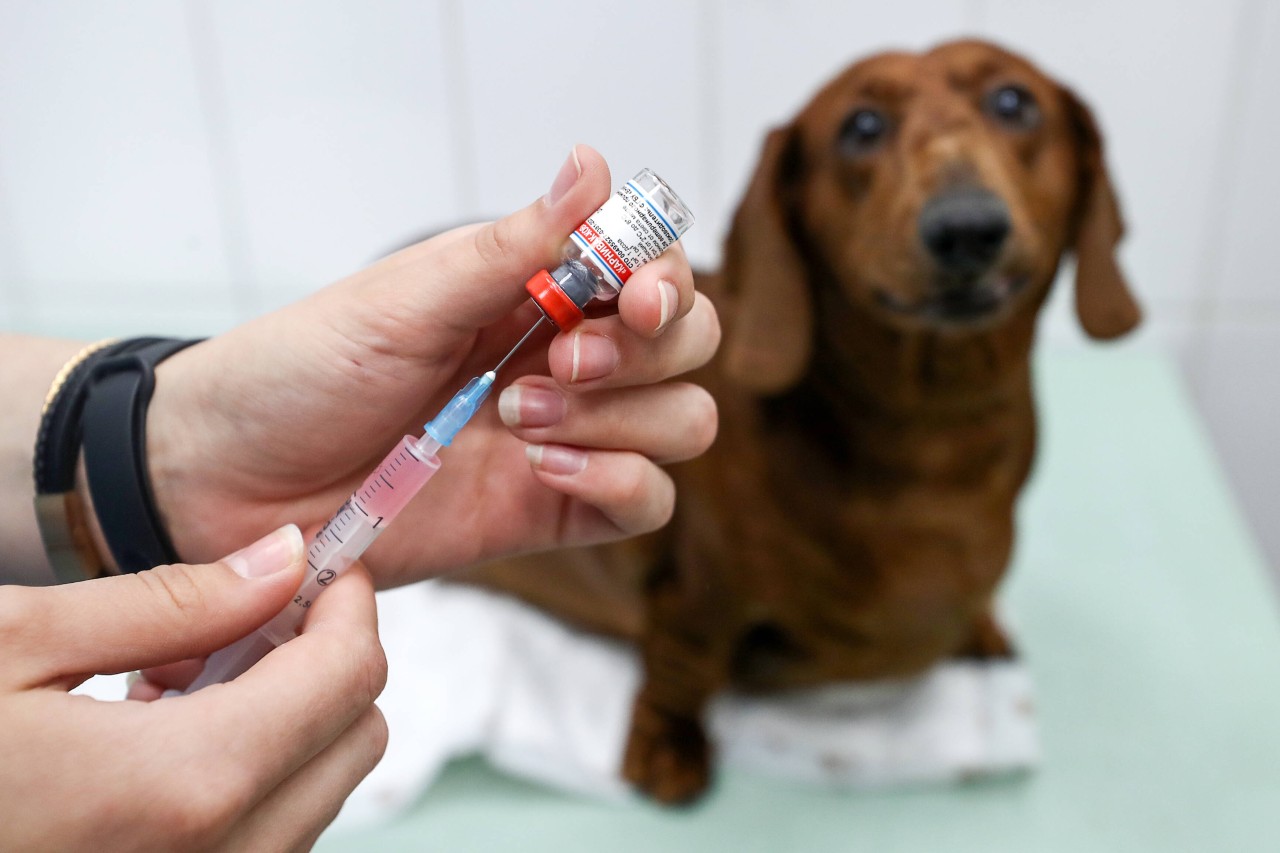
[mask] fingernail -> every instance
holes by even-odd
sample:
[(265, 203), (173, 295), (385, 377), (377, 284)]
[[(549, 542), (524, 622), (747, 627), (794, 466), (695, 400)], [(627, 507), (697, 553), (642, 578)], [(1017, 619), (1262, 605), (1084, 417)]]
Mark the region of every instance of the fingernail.
[(265, 577), (288, 568), (301, 558), (305, 546), (299, 529), (295, 524), (289, 524), (271, 533), (254, 543), (228, 556), (224, 560), (237, 574), (247, 578)]
[(662, 330), (672, 318), (678, 305), (678, 291), (672, 282), (665, 280), (659, 280), (658, 289), (660, 300), (660, 317), (655, 331)]
[(586, 452), (558, 445), (541, 445), (531, 444), (526, 447), (527, 458), (534, 468), (551, 474), (570, 475), (579, 473), (585, 469), (588, 460)]
[(497, 402), (501, 420), (509, 427), (521, 427), (532, 428), (553, 426), (562, 420), (566, 411), (566, 402), (562, 396), (553, 390), (539, 387), (512, 385), (502, 391)]
[(546, 197), (547, 205), (555, 205), (572, 187), (576, 182), (582, 171), (576, 150), (575, 146), (559, 171)]
[(609, 337), (577, 331), (573, 337), (571, 382), (589, 381), (607, 376), (617, 368), (620, 361), (620, 353), (616, 344)]

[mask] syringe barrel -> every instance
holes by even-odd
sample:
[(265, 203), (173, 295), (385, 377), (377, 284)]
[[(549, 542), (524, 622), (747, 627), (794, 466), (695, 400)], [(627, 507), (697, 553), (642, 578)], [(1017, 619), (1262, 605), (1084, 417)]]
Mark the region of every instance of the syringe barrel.
[(441, 466), (434, 452), (440, 445), (429, 439), (406, 435), (307, 545), (307, 574), (289, 605), (254, 633), (211, 655), (203, 672), (185, 692), (189, 693), (209, 684), (231, 680), (246, 671), (273, 648), (296, 637), (308, 610), (317, 596), (363, 554)]
[(542, 270), (528, 281), (526, 289), (549, 319), (562, 330), (573, 327), (583, 317), (582, 309), (593, 299), (610, 300), (616, 296), (636, 269), (657, 257), (683, 235), (694, 222), (693, 214), (671, 187), (650, 169), (644, 169), (622, 187), (598, 210), (576, 228), (562, 248), (562, 263), (552, 271)]
[(287, 641), (296, 635), (314, 599), (364, 553), (441, 466), (438, 456), (422, 454), (419, 438), (407, 434), (307, 545), (308, 572), (301, 586), (289, 605), (260, 630), (277, 644)]
[[(324, 588), (343, 573), (379, 536), (382, 528), (358, 523), (350, 526), (344, 533), (348, 537), (328, 550), (320, 550), (321, 538), (330, 526), (326, 525), (308, 547), (308, 571), (301, 585), (289, 605), (259, 629), (259, 633), (268, 638), (275, 645), (279, 645), (297, 636), (308, 609)], [(345, 512), (351, 512), (349, 500), (335, 520)]]

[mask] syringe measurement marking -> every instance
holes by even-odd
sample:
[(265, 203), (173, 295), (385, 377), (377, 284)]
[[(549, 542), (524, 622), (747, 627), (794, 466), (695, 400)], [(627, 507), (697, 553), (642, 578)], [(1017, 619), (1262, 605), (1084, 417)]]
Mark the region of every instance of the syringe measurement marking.
[[(365, 518), (373, 519), (372, 528), (379, 529), (386, 516), (373, 517), (363, 504), (374, 501), (378, 492), (384, 487), (394, 490), (395, 486), (388, 478), (388, 474), (393, 474), (412, 461), (423, 465), (425, 461), (410, 449), (402, 448), (400, 453), (391, 459), (380, 471), (376, 480), (366, 483), (364, 488), (351, 495), (338, 512), (320, 531), (308, 552), (308, 563), (318, 578), (329, 570), (320, 568), (315, 561), (322, 561), (333, 543), (344, 544), (347, 540), (340, 535), (357, 519), (352, 509), (358, 510)], [(310, 602), (299, 596), (294, 602), (304, 607), (309, 606)]]

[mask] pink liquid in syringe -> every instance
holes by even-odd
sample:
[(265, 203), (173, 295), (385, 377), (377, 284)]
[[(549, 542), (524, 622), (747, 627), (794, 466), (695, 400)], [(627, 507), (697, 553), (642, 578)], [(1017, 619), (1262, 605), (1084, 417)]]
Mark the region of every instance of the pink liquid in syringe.
[(439, 457), (423, 457), (415, 448), (417, 441), (415, 437), (406, 435), (353, 495), (353, 505), (368, 516), (375, 528), (381, 528), (392, 521), (440, 467)]
[[(425, 456), (416, 448), (418, 440), (411, 436), (405, 436), (339, 510), (318, 532), (307, 548), (306, 557), (309, 570), (289, 605), (255, 632), (276, 646), (295, 637), (313, 600), (366, 550), (439, 468), (441, 463), (437, 455)], [(219, 679), (237, 674), (219, 671)], [(257, 648), (255, 660), (264, 652)]]
[(260, 630), (278, 644), (290, 638), (301, 624), (303, 615), (323, 588), (331, 583), (372, 544), (439, 468), (441, 463), (437, 456), (424, 456), (417, 448), (418, 439), (406, 435), (339, 510), (318, 532), (307, 548), (308, 574), (288, 607)]

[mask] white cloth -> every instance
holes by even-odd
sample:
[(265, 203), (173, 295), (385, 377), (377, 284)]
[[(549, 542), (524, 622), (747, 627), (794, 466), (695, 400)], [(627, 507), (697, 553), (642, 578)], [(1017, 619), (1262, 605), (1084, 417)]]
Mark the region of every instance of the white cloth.
[[(518, 601), (469, 587), (426, 583), (379, 594), (380, 629), (390, 664), (390, 680), (379, 702), (392, 733), (386, 757), (350, 798), (338, 822), (348, 825), (386, 818), (418, 799), (451, 758), (478, 753), (506, 772), (575, 792), (611, 799), (630, 796), (618, 773), (641, 667), (631, 647), (573, 630)], [(723, 766), (742, 767), (808, 783), (848, 787), (880, 787), (944, 782), (1031, 769), (1039, 762), (1039, 745), (1029, 674), (1019, 661), (943, 663), (918, 678), (889, 682), (833, 685), (771, 697), (723, 696), (712, 704), (707, 720)]]

